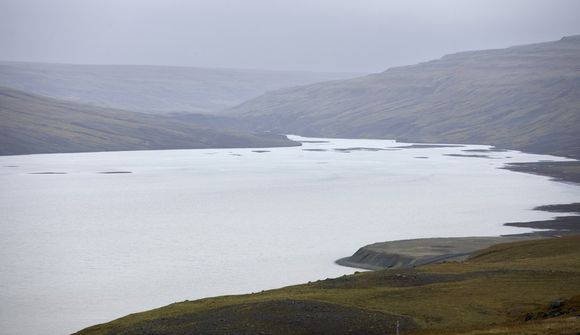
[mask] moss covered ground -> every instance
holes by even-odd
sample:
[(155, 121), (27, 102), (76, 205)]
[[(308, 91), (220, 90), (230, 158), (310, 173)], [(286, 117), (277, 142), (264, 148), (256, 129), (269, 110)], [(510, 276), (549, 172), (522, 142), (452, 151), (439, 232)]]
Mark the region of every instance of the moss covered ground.
[[(177, 303), (157, 309), (124, 317), (111, 322), (87, 328), (76, 334), (363, 334), (396, 334), (397, 322), (401, 333), (422, 334), (513, 334), (574, 333), (580, 331), (580, 310), (578, 300), (580, 293), (580, 235), (566, 237), (501, 244), (474, 253), (467, 261), (430, 265), (413, 269), (367, 272), (252, 294), (211, 298)], [(554, 306), (566, 302), (573, 307), (559, 314), (549, 312)]]

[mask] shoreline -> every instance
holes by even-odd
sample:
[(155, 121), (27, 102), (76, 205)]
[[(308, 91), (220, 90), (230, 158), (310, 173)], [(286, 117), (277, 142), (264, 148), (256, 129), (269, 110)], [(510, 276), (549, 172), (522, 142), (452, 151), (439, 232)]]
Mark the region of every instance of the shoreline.
[(539, 162), (517, 163), (509, 163), (501, 169), (507, 170), (550, 177), (554, 181), (577, 184), (580, 184), (580, 161), (569, 161), (553, 162)]
[[(377, 270), (411, 268), (418, 266), (437, 263), (464, 261), (475, 251), (490, 247), (496, 244), (555, 237), (566, 235), (580, 234), (580, 203), (563, 204), (539, 206), (532, 209), (554, 213), (560, 213), (564, 214), (548, 220), (525, 222), (512, 222), (504, 223), (504, 226), (538, 229), (543, 230), (533, 232), (491, 237), (468, 237), (444, 238), (446, 237), (400, 240), (373, 243), (360, 248), (353, 255), (336, 260), (335, 263), (342, 266), (367, 270)], [(580, 184), (580, 160), (571, 162), (551, 162), (511, 163), (502, 168), (517, 172), (528, 173), (550, 177), (553, 181)]]
[[(556, 219), (523, 223), (506, 223), (512, 225), (542, 225), (552, 221), (553, 229), (549, 232), (538, 232), (496, 237), (473, 237), (453, 238), (467, 247), (477, 246), (478, 252), (468, 251), (432, 263), (444, 263), (412, 269), (420, 264), (414, 264), (408, 269), (359, 273), (254, 293), (213, 297), (192, 301), (185, 301), (143, 312), (131, 314), (119, 319), (85, 328), (74, 334), (108, 334), (112, 331), (131, 330), (163, 330), (166, 334), (180, 334), (186, 326), (192, 325), (197, 331), (199, 325), (226, 335), (233, 330), (246, 329), (250, 326), (268, 330), (263, 333), (274, 333), (283, 327), (294, 327), (305, 324), (305, 320), (320, 320), (315, 329), (336, 329), (337, 319), (328, 316), (351, 317), (346, 324), (350, 327), (359, 320), (362, 328), (359, 333), (369, 333), (369, 324), (392, 324), (392, 320), (419, 322), (410, 326), (409, 330), (445, 333), (462, 325), (468, 319), (470, 327), (496, 327), (509, 321), (516, 330), (529, 324), (513, 322), (542, 312), (542, 306), (551, 306), (555, 295), (572, 301), (578, 284), (576, 262), (579, 236), (567, 236), (557, 239), (543, 237), (580, 233), (579, 229), (572, 231), (561, 225), (554, 225)], [(580, 212), (580, 203), (540, 206), (535, 209), (559, 213)], [(424, 257), (429, 253), (425, 249), (425, 240), (440, 242), (431, 246), (433, 250), (449, 250), (452, 238), (418, 239)], [(481, 303), (474, 309), (471, 301), (464, 302), (465, 292)], [(563, 285), (552, 286), (555, 274), (562, 276)], [(508, 245), (485, 247), (489, 245), (512, 241)], [(275, 317), (275, 325), (262, 324)], [(457, 322), (458, 308), (465, 312)], [(554, 259), (553, 255), (561, 255), (565, 250), (565, 257)], [(407, 243), (411, 240), (386, 242), (387, 243)], [(377, 322), (376, 314), (386, 318)], [(524, 299), (530, 292), (534, 292), (533, 297)], [(528, 263), (517, 263), (522, 260), (534, 260)], [(580, 228), (580, 216), (576, 216), (577, 223)], [(446, 303), (450, 295), (454, 298)], [(531, 310), (530, 303), (536, 308)], [(527, 287), (521, 283), (530, 283)], [(470, 257), (464, 262), (457, 262)], [(364, 318), (371, 315), (373, 319)]]

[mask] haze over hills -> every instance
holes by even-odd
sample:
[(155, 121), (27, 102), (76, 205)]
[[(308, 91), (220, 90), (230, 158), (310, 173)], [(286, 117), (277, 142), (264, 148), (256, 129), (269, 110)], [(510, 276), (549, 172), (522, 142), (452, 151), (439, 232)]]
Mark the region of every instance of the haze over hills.
[(382, 73), (353, 79), (314, 84), (306, 86), (283, 89), (267, 93), (224, 112), (225, 115), (238, 117), (252, 125), (253, 129), (312, 136), (396, 139), (415, 142), (466, 143), (488, 144), (533, 152), (580, 157), (580, 61), (580, 35), (563, 38), (558, 41), (492, 50), (465, 52), (445, 56), (440, 59), (411, 66), (392, 68)]
[(282, 136), (224, 129), (213, 129), (185, 120), (163, 115), (155, 115), (83, 105), (39, 96), (11, 89), (0, 87), (0, 155), (101, 151), (173, 149), (253, 147), (288, 146), (298, 145)]
[(187, 112), (200, 113), (208, 113), (233, 106), (271, 90), (317, 82), (355, 77), (355, 74), (340, 73), (289, 72), (277, 71), (158, 66), (104, 65), (75, 65), (40, 63), (0, 62), (0, 86), (11, 88), (44, 96), (103, 107), (154, 113)]

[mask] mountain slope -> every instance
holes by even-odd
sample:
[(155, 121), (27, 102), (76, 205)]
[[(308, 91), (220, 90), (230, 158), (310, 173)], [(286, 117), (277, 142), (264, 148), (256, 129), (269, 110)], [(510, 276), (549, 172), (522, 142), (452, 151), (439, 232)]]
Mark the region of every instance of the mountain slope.
[(342, 79), (353, 76), (352, 74), (272, 71), (256, 70), (197, 68), (187, 67), (107, 65), (75, 65), (34, 63), (0, 62), (0, 86), (7, 87), (39, 95), (103, 107), (158, 113), (181, 112), (209, 112), (233, 106), (271, 90), (329, 80)]
[(261, 134), (221, 129), (217, 130), (200, 126), (195, 123), (167, 116), (153, 115), (87, 106), (34, 95), (0, 87), (0, 155), (100, 151), (207, 148), (289, 146), (297, 144), (284, 137), (270, 134)]
[(580, 157), (580, 56), (580, 36), (571, 36), (558, 41), (493, 50), (468, 52), (449, 55), (440, 59), (412, 66), (393, 68), (382, 73), (354, 79), (337, 81), (279, 90), (265, 94), (224, 112), (224, 114), (238, 117), (251, 124), (254, 129), (320, 136), (341, 137), (386, 138), (417, 142), (466, 143), (489, 144), (540, 153), (548, 153)]

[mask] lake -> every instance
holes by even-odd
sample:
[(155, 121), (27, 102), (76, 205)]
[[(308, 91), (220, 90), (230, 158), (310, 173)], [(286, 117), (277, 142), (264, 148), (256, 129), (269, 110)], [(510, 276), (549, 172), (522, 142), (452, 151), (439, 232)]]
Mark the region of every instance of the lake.
[(373, 242), (424, 237), (495, 235), (524, 232), (529, 230), (502, 226), (506, 222), (549, 219), (553, 214), (530, 210), (539, 205), (580, 202), (580, 186), (548, 180), (544, 177), (498, 169), (506, 163), (565, 159), (510, 151), (486, 151), (487, 146), (469, 146), (415, 147), (389, 140), (317, 139), (291, 137), (306, 142), (302, 147), (257, 149), (211, 149), (32, 155), (0, 157), (0, 312), (0, 334), (65, 334), (135, 312), (162, 306), (174, 302), (217, 295), (246, 293), (353, 273), (356, 269), (335, 265), (333, 260), (353, 254), (359, 247)]

